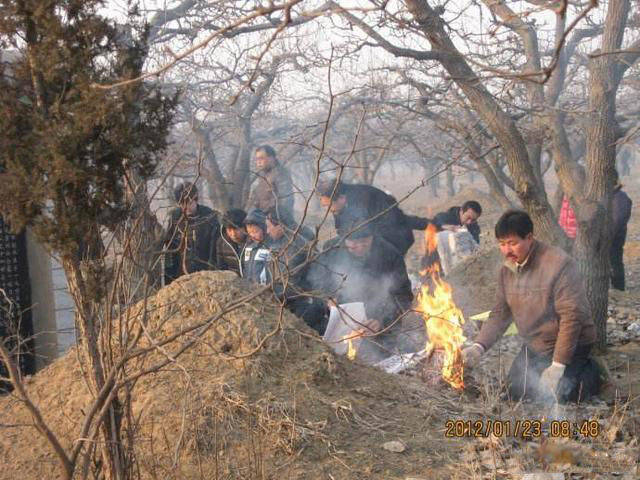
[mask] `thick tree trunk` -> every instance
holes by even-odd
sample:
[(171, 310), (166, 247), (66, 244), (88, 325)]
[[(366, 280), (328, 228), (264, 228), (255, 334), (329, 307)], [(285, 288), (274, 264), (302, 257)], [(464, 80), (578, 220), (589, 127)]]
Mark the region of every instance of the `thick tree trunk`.
[(206, 180), (209, 187), (209, 195), (215, 209), (221, 211), (226, 211), (230, 206), (229, 193), (226, 184), (226, 180), (221, 170), (207, 129), (196, 126), (197, 119), (192, 119), (192, 130), (203, 150), (204, 156), (204, 164), (201, 173)]
[[(615, 165), (615, 147), (617, 127), (615, 117), (616, 109), (615, 100), (622, 73), (618, 68), (616, 57), (612, 55), (603, 55), (590, 59), (589, 107), (588, 111), (586, 165), (587, 173), (584, 196), (577, 206), (578, 230), (575, 252), (582, 272), (584, 276), (587, 295), (598, 333), (598, 348), (606, 349), (606, 327), (609, 281), (610, 211)], [(630, 4), (629, 0), (610, 0), (606, 17), (602, 45), (603, 52), (615, 51), (621, 48), (623, 35), (629, 12)]]
[(251, 172), (251, 153), (252, 145), (251, 124), (250, 120), (242, 120), (242, 134), (241, 145), (239, 150), (235, 169), (233, 173), (232, 205), (236, 207), (246, 206), (250, 191), (250, 187), (253, 180)]

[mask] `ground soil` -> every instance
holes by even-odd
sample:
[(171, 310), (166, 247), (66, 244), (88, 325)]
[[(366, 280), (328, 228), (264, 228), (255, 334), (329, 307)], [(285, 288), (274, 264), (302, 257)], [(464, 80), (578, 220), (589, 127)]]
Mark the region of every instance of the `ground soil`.
[[(500, 398), (503, 376), (520, 344), (516, 335), (501, 340), (475, 371), (466, 372), (467, 387), (462, 393), (445, 386), (426, 385), (418, 375), (393, 375), (335, 356), (320, 338), (264, 295), (211, 323), (207, 331), (198, 330), (144, 356), (129, 368), (129, 375), (172, 357), (185, 340), (198, 337), (194, 347), (164, 368), (132, 384), (133, 418), (125, 428), (136, 440), (134, 453), (139, 478), (150, 479), (414, 479), (521, 479), (524, 472), (554, 471), (571, 472), (571, 478), (639, 478), (637, 436), (640, 431), (640, 345), (637, 338), (624, 333), (640, 314), (640, 209), (634, 210), (625, 257), (628, 270), (628, 292), (612, 294), (611, 346), (603, 357), (611, 373), (611, 383), (600, 399), (570, 407), (508, 403)], [(151, 345), (185, 327), (213, 318), (223, 305), (242, 296), (249, 286), (224, 273), (203, 272), (179, 279), (149, 300), (142, 345)], [(27, 381), (28, 393), (66, 449), (77, 443), (81, 422), (92, 400), (75, 349)], [(10, 395), (0, 399), (0, 479), (60, 479), (58, 462), (18, 397)], [(467, 191), (432, 210), (438, 210), (474, 197), (484, 204), (482, 250), (446, 278), (453, 285), (455, 297), (467, 317), (491, 308), (500, 258), (491, 235), (492, 224), (500, 213), (479, 191)], [(509, 435), (469, 437), (447, 428), (448, 420), (508, 422), (540, 421), (543, 428), (540, 438)], [(573, 432), (565, 438), (551, 438), (550, 421), (556, 419), (578, 423), (594, 419), (600, 428), (593, 436)], [(142, 309), (140, 305), (122, 316), (131, 333), (140, 326)], [(410, 266), (415, 272), (420, 244), (409, 255)], [(388, 441), (401, 441), (401, 452), (383, 448)], [(413, 317), (413, 328), (421, 329), (421, 320)], [(629, 191), (633, 199), (640, 199), (640, 191)], [(469, 321), (470, 335), (477, 325)], [(119, 331), (117, 338), (130, 338)]]

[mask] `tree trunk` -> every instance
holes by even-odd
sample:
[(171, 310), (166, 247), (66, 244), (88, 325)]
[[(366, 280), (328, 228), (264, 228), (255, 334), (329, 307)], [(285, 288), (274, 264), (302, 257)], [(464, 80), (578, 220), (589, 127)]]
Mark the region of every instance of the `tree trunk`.
[[(587, 296), (598, 333), (598, 347), (603, 351), (606, 347), (606, 324), (610, 276), (609, 263), (611, 194), (613, 189), (613, 175), (615, 167), (615, 147), (617, 126), (615, 118), (616, 108), (615, 101), (618, 87), (622, 76), (617, 67), (618, 62), (613, 54), (591, 58), (589, 66), (590, 75), (588, 116), (586, 137), (587, 141), (586, 162), (587, 175), (584, 196), (577, 206), (578, 232), (575, 250), (579, 265), (584, 277)], [(628, 16), (630, 4), (628, 0), (610, 0), (606, 17), (602, 45), (603, 51), (615, 51), (621, 48), (623, 35)]]
[(446, 170), (447, 191), (447, 195), (448, 197), (452, 197), (456, 194), (455, 187), (455, 181), (452, 167), (450, 167)]
[[(105, 384), (105, 373), (103, 360), (109, 356), (105, 353), (100, 351), (100, 333), (102, 328), (107, 327), (103, 334), (110, 335), (110, 325), (101, 325), (98, 312), (99, 305), (91, 299), (100, 298), (92, 290), (94, 285), (98, 285), (103, 276), (99, 273), (101, 269), (99, 260), (88, 260), (79, 261), (74, 258), (67, 257), (62, 259), (62, 264), (67, 277), (70, 294), (74, 300), (76, 309), (76, 327), (79, 331), (78, 340), (81, 345), (80, 351), (83, 355), (86, 379), (95, 398)], [(100, 424), (101, 445), (99, 450), (103, 461), (102, 471), (106, 480), (124, 480), (126, 470), (124, 462), (120, 431), (122, 415), (118, 400), (114, 398), (109, 409), (109, 413)]]
[(222, 211), (226, 211), (229, 207), (229, 193), (227, 189), (225, 177), (221, 170), (207, 129), (200, 127), (196, 125), (197, 120), (193, 117), (192, 122), (192, 130), (203, 150), (204, 156), (204, 164), (201, 173), (206, 180), (209, 188), (208, 192), (215, 209)]
[(250, 120), (242, 119), (242, 134), (241, 145), (239, 150), (235, 169), (233, 173), (233, 183), (232, 206), (237, 207), (246, 206), (250, 191), (250, 187), (253, 180), (253, 176), (251, 170), (252, 129)]

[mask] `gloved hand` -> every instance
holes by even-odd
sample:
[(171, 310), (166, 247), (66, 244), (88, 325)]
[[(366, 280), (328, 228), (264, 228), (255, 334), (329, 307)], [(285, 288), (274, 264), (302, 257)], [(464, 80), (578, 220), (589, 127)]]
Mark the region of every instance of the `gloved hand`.
[(476, 366), (482, 356), (485, 352), (484, 347), (478, 343), (474, 343), (472, 346), (467, 347), (462, 350), (462, 355), (463, 363), (464, 367), (471, 367)]
[(566, 369), (566, 365), (556, 362), (552, 362), (552, 364), (544, 370), (541, 374), (539, 383), (541, 392), (546, 394), (555, 396), (558, 385)]

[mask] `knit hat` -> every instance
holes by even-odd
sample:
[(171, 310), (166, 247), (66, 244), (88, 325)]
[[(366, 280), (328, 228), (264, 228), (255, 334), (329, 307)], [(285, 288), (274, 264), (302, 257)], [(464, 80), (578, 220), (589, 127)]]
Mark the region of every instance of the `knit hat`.
[(265, 212), (258, 208), (254, 208), (249, 211), (244, 221), (244, 225), (256, 225), (266, 232), (266, 216)]
[(244, 210), (240, 209), (231, 209), (224, 213), (222, 220), (222, 224), (224, 228), (230, 227), (233, 228), (242, 228), (244, 224), (247, 214)]

